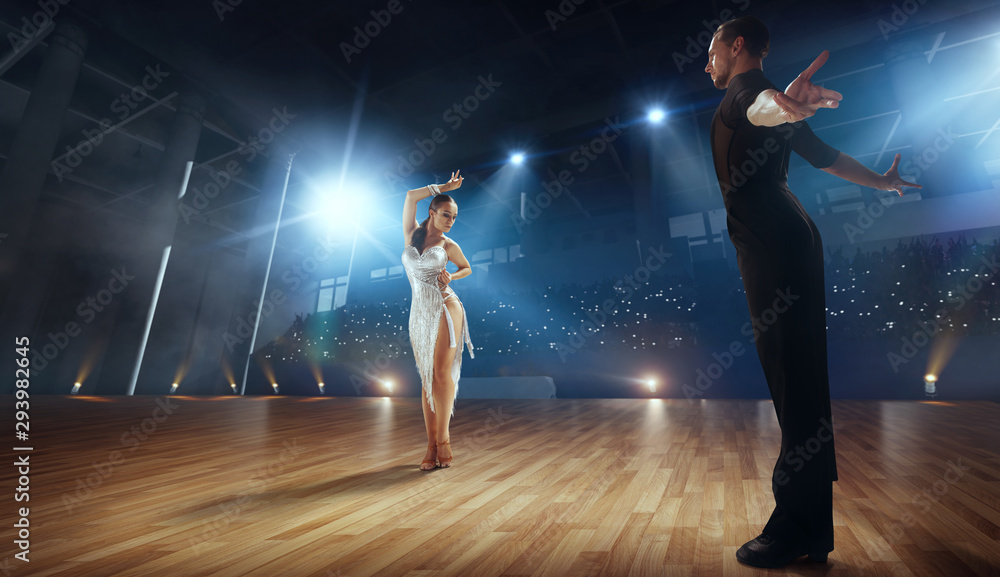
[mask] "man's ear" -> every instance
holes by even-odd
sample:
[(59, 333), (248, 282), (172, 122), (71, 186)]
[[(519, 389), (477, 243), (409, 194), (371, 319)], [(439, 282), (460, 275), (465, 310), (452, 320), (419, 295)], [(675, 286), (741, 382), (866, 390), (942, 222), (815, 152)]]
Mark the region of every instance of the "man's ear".
[(745, 39), (741, 36), (737, 36), (733, 41), (731, 48), (733, 56), (737, 56), (741, 52), (744, 47)]

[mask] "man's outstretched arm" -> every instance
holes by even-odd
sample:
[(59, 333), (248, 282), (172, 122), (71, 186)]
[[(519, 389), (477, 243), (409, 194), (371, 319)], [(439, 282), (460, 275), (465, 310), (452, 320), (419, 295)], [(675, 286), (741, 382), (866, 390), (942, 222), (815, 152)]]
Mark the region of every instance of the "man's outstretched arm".
[(811, 78), (828, 59), (830, 53), (824, 50), (809, 67), (805, 70), (782, 92), (772, 89), (762, 91), (747, 111), (747, 119), (754, 125), (771, 127), (788, 122), (797, 122), (813, 116), (819, 108), (837, 108), (842, 98), (841, 93), (812, 84)]
[(902, 187), (922, 188), (922, 186), (901, 179), (898, 173), (898, 166), (901, 155), (897, 153), (889, 170), (884, 174), (879, 174), (864, 166), (851, 156), (841, 152), (834, 163), (828, 167), (821, 169), (843, 179), (859, 185), (882, 190), (895, 190), (899, 196), (903, 196)]

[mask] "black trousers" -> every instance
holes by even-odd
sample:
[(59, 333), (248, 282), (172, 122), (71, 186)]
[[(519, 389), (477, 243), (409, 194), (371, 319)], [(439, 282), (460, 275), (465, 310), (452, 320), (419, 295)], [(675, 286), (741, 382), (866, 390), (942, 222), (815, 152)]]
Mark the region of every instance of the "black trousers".
[(755, 345), (768, 385), (781, 432), (780, 453), (772, 474), (772, 486), (775, 508), (763, 532), (772, 538), (802, 545), (815, 552), (833, 550), (832, 484), (837, 478), (827, 361), (824, 261), (822, 242), (816, 226), (783, 182), (773, 186), (742, 190), (728, 198), (727, 209), (730, 237), (735, 246), (754, 328)]

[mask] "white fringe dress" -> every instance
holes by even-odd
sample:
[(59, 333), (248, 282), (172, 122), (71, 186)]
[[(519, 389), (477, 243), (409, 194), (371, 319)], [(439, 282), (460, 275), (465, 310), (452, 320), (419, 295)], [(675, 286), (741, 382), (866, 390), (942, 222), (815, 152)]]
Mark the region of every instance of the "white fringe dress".
[[(450, 348), (458, 346), (451, 369), (457, 398), (462, 359), (463, 345), (468, 343), (470, 356), (474, 359), (473, 346), (469, 335), (467, 317), (461, 302), (449, 285), (442, 292), (437, 279), (449, 260), (444, 246), (427, 247), (422, 254), (413, 245), (407, 245), (402, 256), (402, 262), (412, 289), (412, 295), (409, 320), (409, 337), (425, 395), (431, 411), (435, 411), (432, 389), (434, 362), (434, 352), (436, 348), (441, 312), (444, 312), (449, 332)], [(445, 302), (453, 297), (463, 309), (463, 334), (456, 339), (454, 324)]]

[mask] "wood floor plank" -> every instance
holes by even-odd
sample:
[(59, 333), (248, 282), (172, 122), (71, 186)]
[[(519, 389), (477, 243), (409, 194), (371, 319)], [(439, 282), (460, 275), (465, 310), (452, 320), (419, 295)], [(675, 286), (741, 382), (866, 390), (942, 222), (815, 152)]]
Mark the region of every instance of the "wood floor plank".
[[(418, 398), (297, 398), (276, 396), (239, 398), (49, 397), (33, 401), (30, 483), (31, 565), (18, 568), (10, 553), (6, 557), (15, 574), (50, 577), (175, 575), (328, 577), (391, 576), (684, 575), (736, 576), (761, 574), (736, 562), (735, 549), (759, 534), (773, 507), (769, 479), (781, 440), (771, 403), (762, 400), (700, 401), (642, 399), (460, 400), (452, 427), (455, 466), (423, 473), (417, 469), (426, 442)], [(773, 575), (1000, 577), (1000, 404), (986, 402), (835, 401), (833, 406), (840, 481), (834, 484), (835, 549), (826, 565), (800, 560)], [(13, 487), (17, 480), (11, 468), (0, 469), (0, 486)], [(164, 402), (171, 412), (155, 424), (150, 415)], [(13, 408), (13, 399), (3, 397), (0, 410)]]

